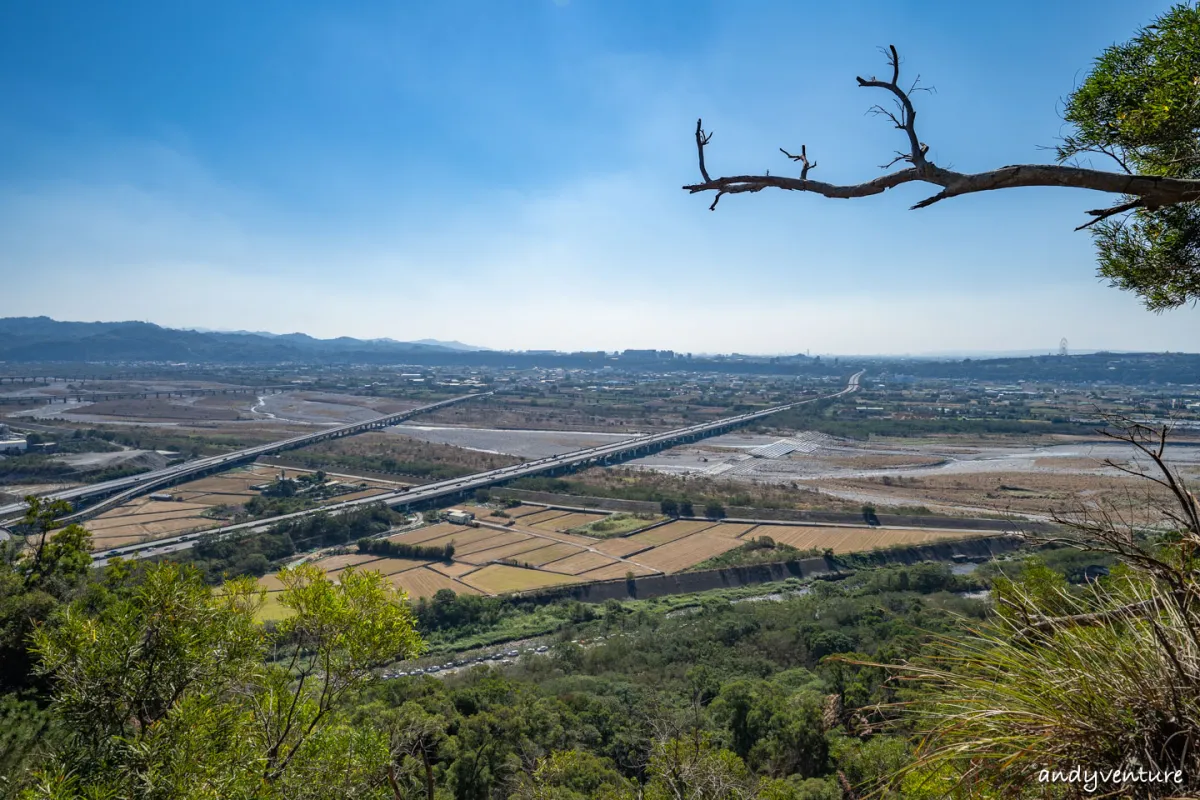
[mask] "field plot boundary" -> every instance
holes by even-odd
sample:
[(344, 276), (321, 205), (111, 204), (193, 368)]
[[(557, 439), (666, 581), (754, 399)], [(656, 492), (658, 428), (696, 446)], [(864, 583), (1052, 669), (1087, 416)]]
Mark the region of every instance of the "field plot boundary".
[(552, 543), (534, 550), (523, 552), (519, 560), (541, 570), (547, 564), (580, 554), (587, 551), (577, 546), (563, 543)]
[[(608, 556), (616, 558), (627, 558), (653, 548), (653, 545), (631, 540), (627, 537), (613, 537), (615, 538), (603, 540), (593, 547), (594, 550)], [(634, 545), (631, 549), (621, 548), (621, 544)], [(624, 551), (622, 552), (609, 552), (609, 549), (620, 548)]]
[(625, 537), (629, 541), (644, 543), (653, 547), (661, 546), (695, 534), (700, 533), (721, 524), (719, 521), (703, 520), (672, 520), (666, 524), (649, 530)]
[[(560, 518), (570, 516), (572, 512), (548, 508), (536, 513), (521, 517), (522, 521), (518, 524), (526, 525), (531, 527), (539, 523), (548, 522)], [(537, 517), (543, 517), (538, 520)]]
[(537, 540), (536, 537), (528, 537), (527, 539), (466, 554), (463, 559), (465, 561), (469, 558), (479, 563), (481, 566), (501, 559), (514, 559), (521, 555), (546, 546), (545, 542)]
[(699, 531), (656, 547), (647, 552), (639, 554), (639, 561), (649, 567), (668, 573), (682, 572), (695, 565), (745, 544), (745, 542), (731, 537), (724, 537)]
[(464, 545), (460, 547), (456, 545), (455, 552), (456, 557), (465, 556), (507, 545), (525, 541), (536, 538), (523, 532), (513, 531), (497, 532), (487, 539), (481, 539), (471, 544)]
[(466, 577), (474, 580), (469, 583), (479, 591), (492, 595), (529, 591), (578, 582), (578, 577), (545, 571), (501, 564), (489, 564)]
[[(565, 515), (530, 524), (530, 527), (554, 533), (568, 533), (571, 529), (596, 522), (605, 519), (607, 515), (595, 514), (589, 514), (582, 512), (567, 512)], [(564, 524), (568, 527), (559, 527)]]
[[(585, 550), (554, 561), (541, 564), (541, 569), (573, 575), (579, 575), (594, 570), (625, 563), (615, 557), (598, 552)], [(578, 562), (586, 566), (580, 568), (569, 562)], [(594, 564), (589, 563), (598, 560), (600, 563)]]

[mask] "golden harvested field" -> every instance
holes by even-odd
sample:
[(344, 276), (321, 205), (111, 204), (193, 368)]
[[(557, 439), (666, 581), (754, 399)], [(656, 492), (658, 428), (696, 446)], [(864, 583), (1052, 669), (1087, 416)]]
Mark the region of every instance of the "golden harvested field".
[(594, 547), (598, 552), (620, 557), (626, 556), (646, 549), (651, 546), (647, 543), (636, 541), (626, 538), (614, 538), (598, 542)]
[(594, 545), (599, 541), (592, 537), (553, 531), (531, 527), (523, 527), (519, 525), (506, 529), (516, 532), (522, 532), (539, 537), (549, 542), (557, 542), (573, 544), (585, 547)]
[(462, 555), (461, 560), (476, 564), (484, 564), (490, 561), (506, 558), (518, 558), (521, 554), (546, 546), (546, 540), (530, 537), (525, 540), (502, 546), (491, 548)]
[(360, 569), (366, 569), (377, 571), (386, 576), (393, 575), (408, 570), (428, 566), (430, 562), (423, 560), (400, 558), (389, 558), (380, 559), (363, 565)]
[(591, 523), (604, 518), (605, 515), (577, 513), (571, 513), (564, 516), (533, 524), (532, 527), (541, 530), (564, 532), (570, 529)]
[(463, 581), (483, 592), (490, 594), (525, 591), (550, 586), (576, 582), (577, 577), (543, 571), (493, 564), (482, 568), (464, 577)]
[(543, 522), (567, 516), (571, 513), (569, 512), (556, 509), (547, 509), (540, 512), (526, 516), (521, 518), (521, 524), (528, 527)]
[(449, 589), (459, 594), (480, 594), (478, 590), (472, 586), (428, 568), (418, 568), (391, 575), (388, 579), (392, 584), (406, 592), (411, 599), (422, 597), (431, 597), (438, 591), (442, 589)]
[(656, 574), (655, 570), (644, 566), (622, 562), (618, 562), (609, 566), (599, 568), (576, 575), (580, 579), (588, 581), (623, 579), (631, 572), (636, 576)]
[(502, 546), (526, 541), (533, 538), (526, 534), (508, 531), (490, 531), (490, 536), (468, 545), (456, 546), (456, 556), (462, 556)]
[(662, 545), (712, 527), (718, 523), (708, 521), (677, 521), (628, 537), (629, 540), (646, 545)]
[(191, 531), (213, 527), (220, 525), (220, 521), (197, 517), (181, 518), (146, 523), (141, 526), (154, 538)]
[(429, 565), (430, 568), (446, 576), (458, 578), (479, 568), (475, 565), (457, 561), (449, 564), (439, 562)]
[(197, 531), (218, 526), (220, 521), (196, 516), (192, 516), (142, 524), (131, 520), (127, 521), (122, 519), (110, 520), (108, 524), (96, 529), (90, 522), (84, 522), (84, 527), (93, 533), (93, 544), (100, 549), (106, 549), (124, 544), (149, 540), (170, 534)]
[(957, 531), (930, 529), (899, 529), (855, 527), (787, 526), (761, 525), (747, 537), (769, 536), (777, 542), (803, 549), (816, 548), (820, 549), (831, 548), (838, 554), (870, 550), (893, 545), (912, 545), (982, 535), (976, 531)]
[(518, 559), (523, 563), (539, 567), (554, 561), (583, 552), (579, 547), (567, 544), (551, 544), (540, 548), (522, 553)]
[(723, 522), (711, 528), (705, 529), (704, 533), (712, 535), (722, 536), (732, 538), (741, 538), (755, 528), (758, 527), (757, 523), (725, 523)]
[(436, 538), (423, 540), (422, 545), (440, 547), (453, 542), (457, 550), (458, 546), (469, 546), (474, 543), (487, 540), (497, 532), (484, 528), (476, 528), (456, 526), (457, 529)]
[(133, 523), (138, 524), (143, 524), (190, 517), (194, 517), (198, 511), (194, 509), (182, 508), (174, 511), (159, 511), (151, 513), (141, 513), (110, 516), (99, 516), (89, 521), (88, 525), (91, 530), (98, 531)]
[(353, 553), (348, 554), (337, 555), (322, 559), (314, 563), (328, 573), (350, 566), (357, 566), (368, 562), (380, 560), (379, 556), (367, 554)]
[(236, 469), (183, 484), (179, 488), (184, 491), (230, 493), (248, 492), (251, 485), (255, 485), (272, 480), (279, 473), (275, 470), (261, 465), (255, 465), (249, 467)]
[(387, 538), (393, 541), (411, 544), (419, 544), (453, 532), (463, 530), (463, 526), (447, 523), (437, 523), (435, 524), (412, 531), (394, 535)]
[(510, 509), (505, 509), (505, 513), (511, 518), (517, 519), (545, 512), (548, 509), (538, 506), (522, 506)]
[(208, 508), (207, 504), (182, 502), (174, 500), (166, 501), (152, 500), (148, 496), (132, 500), (121, 508), (102, 513), (92, 521), (99, 521), (112, 515), (127, 516), (140, 516), (148, 514), (171, 513), (178, 513), (196, 511), (202, 511)]
[(738, 547), (745, 543), (735, 539), (704, 533), (696, 533), (684, 538), (676, 540), (638, 555), (637, 562), (667, 572), (677, 572)]
[(584, 551), (556, 561), (542, 564), (543, 569), (574, 575), (607, 566), (621, 563), (614, 559), (599, 553)]

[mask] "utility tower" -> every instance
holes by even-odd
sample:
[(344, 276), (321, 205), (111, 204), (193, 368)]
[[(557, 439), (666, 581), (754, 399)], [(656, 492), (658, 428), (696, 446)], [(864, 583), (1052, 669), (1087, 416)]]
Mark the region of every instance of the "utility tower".
[(1059, 356), (1066, 356), (1069, 354), (1068, 347), (1068, 341), (1065, 337), (1060, 340), (1059, 347)]

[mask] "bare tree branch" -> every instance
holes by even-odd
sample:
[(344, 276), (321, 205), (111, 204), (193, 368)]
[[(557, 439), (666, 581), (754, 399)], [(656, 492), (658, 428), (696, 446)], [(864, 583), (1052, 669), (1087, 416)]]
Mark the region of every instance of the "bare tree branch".
[(710, 141), (712, 137), (712, 133), (705, 134), (702, 128), (702, 120), (698, 118), (695, 136), (697, 145), (700, 172), (706, 183), (712, 181), (705, 166), (704, 152), (704, 148)]
[(802, 145), (800, 155), (794, 155), (782, 148), (779, 149), (783, 154), (792, 160), (802, 163), (801, 180), (807, 179), (807, 175), (809, 170), (817, 167), (817, 161), (810, 162), (807, 157), (806, 146)]
[[(941, 191), (913, 205), (912, 210), (925, 208), (945, 199), (981, 192), (1022, 187), (1059, 187), (1088, 189), (1132, 198), (1116, 206), (1086, 212), (1094, 218), (1076, 229), (1082, 229), (1115, 215), (1141, 208), (1152, 210), (1167, 206), (1200, 201), (1200, 180), (1130, 174), (1122, 159), (1116, 153), (1104, 152), (1120, 163), (1126, 172), (1118, 173), (1067, 165), (1029, 164), (1007, 166), (981, 173), (964, 173), (938, 166), (927, 158), (929, 146), (921, 142), (915, 127), (916, 110), (911, 99), (912, 92), (926, 89), (915, 82), (906, 90), (900, 86), (900, 63), (897, 49), (890, 45), (886, 52), (892, 71), (890, 80), (856, 78), (860, 87), (882, 89), (892, 94), (896, 104), (895, 112), (876, 104), (868, 112), (887, 117), (897, 128), (904, 131), (909, 147), (883, 168), (889, 168), (902, 160), (912, 166), (862, 183), (843, 185), (808, 180), (806, 167), (798, 178), (765, 175), (738, 175), (711, 179), (705, 164), (704, 151), (713, 134), (704, 132), (698, 119), (696, 134), (702, 182), (681, 187), (690, 193), (714, 191), (718, 194), (709, 210), (714, 210), (721, 195), (755, 192), (768, 188), (815, 193), (829, 198), (844, 199), (872, 196), (906, 183), (919, 182), (941, 187)], [(780, 149), (786, 156), (797, 161), (806, 161)]]
[(1140, 198), (1105, 209), (1090, 210), (1085, 213), (1092, 215), (1094, 218), (1088, 222), (1080, 225), (1075, 228), (1076, 231), (1085, 229), (1099, 222), (1112, 216), (1126, 212), (1145, 205), (1143, 199)]

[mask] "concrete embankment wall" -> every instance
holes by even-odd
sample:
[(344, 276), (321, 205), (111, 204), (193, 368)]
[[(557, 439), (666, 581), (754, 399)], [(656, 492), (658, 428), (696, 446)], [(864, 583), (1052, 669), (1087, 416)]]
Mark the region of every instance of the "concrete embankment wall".
[[(934, 528), (1006, 533), (1021, 531), (1045, 533), (1054, 529), (1046, 523), (1023, 520), (965, 518), (933, 515), (911, 515), (877, 514), (880, 525), (886, 526)], [(507, 488), (492, 489), (494, 496), (514, 498), (534, 503), (641, 513), (659, 513), (660, 505), (656, 502), (640, 501), (565, 495)], [(811, 511), (730, 506), (725, 509), (727, 519), (817, 523), (865, 524), (862, 513)]]
[(857, 567), (890, 564), (911, 564), (927, 561), (948, 561), (959, 555), (971, 558), (991, 558), (1021, 547), (1025, 542), (1016, 536), (996, 536), (942, 542), (926, 545), (877, 551), (845, 557), (811, 558), (787, 562), (664, 575), (658, 575), (564, 587), (530, 596), (548, 600), (570, 598), (585, 602), (603, 602), (609, 600), (645, 599), (662, 596), (700, 592), (780, 581), (791, 577), (806, 578), (852, 571)]

